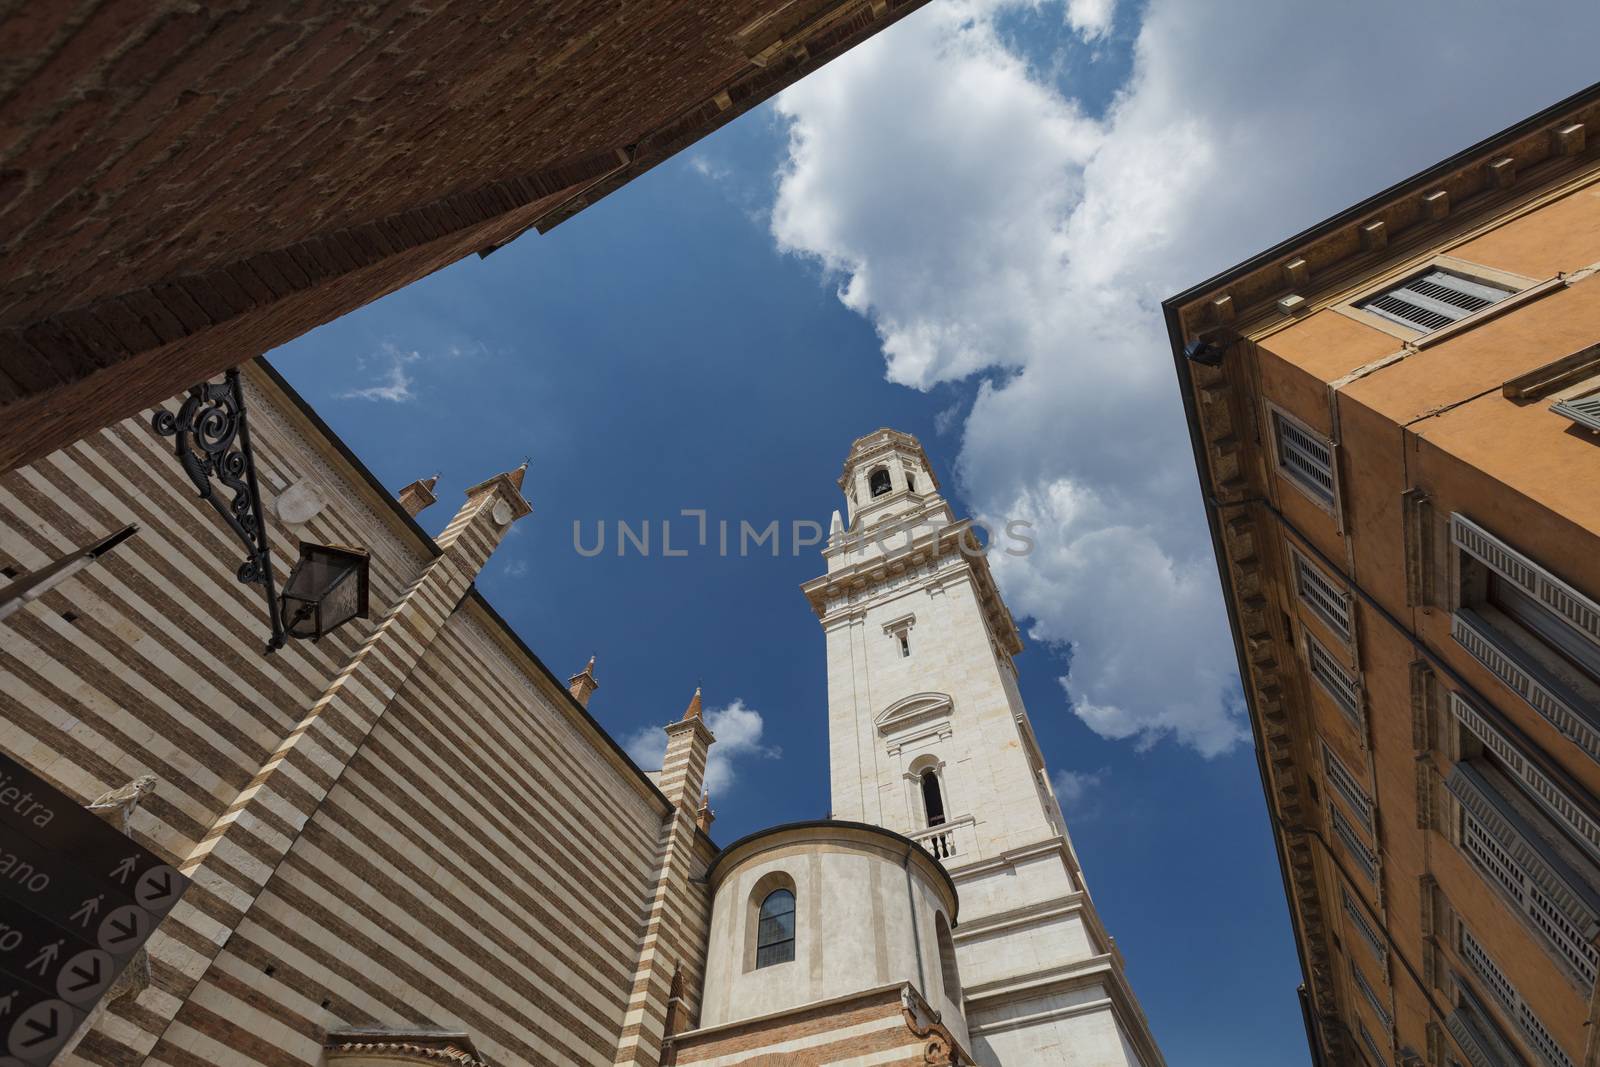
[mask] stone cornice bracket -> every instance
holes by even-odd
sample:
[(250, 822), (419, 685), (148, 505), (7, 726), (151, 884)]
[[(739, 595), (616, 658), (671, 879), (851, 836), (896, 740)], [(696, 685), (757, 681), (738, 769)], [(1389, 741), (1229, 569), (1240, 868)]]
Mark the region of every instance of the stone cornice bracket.
[(933, 1010), (911, 985), (907, 984), (901, 988), (901, 1011), (904, 1022), (912, 1034), (925, 1040), (923, 1051), (923, 1063), (943, 1067), (961, 1067), (974, 1062), (965, 1056), (954, 1036), (943, 1023), (940, 1013)]

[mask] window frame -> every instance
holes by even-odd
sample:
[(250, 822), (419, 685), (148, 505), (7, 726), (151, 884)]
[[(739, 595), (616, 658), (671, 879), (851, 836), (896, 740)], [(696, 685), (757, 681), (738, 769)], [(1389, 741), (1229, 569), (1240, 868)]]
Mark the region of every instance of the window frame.
[[(1530, 1050), (1544, 1067), (1578, 1067), (1576, 1063), (1558, 1043), (1539, 1015), (1505, 974), (1498, 963), (1465, 923), (1458, 921), (1455, 947), (1459, 957), (1478, 978), (1489, 994), (1489, 999), (1504, 1015), (1504, 1020), (1526, 1049)], [(1547, 1055), (1541, 1044), (1541, 1038), (1554, 1050), (1559, 1060)]]
[[(1330, 577), (1327, 571), (1291, 541), (1288, 545), (1290, 556), (1291, 586), (1297, 603), (1316, 619), (1346, 648), (1355, 648), (1355, 623), (1354, 598), (1348, 583), (1341, 574), (1336, 578)], [(1338, 620), (1331, 617), (1302, 592), (1300, 581), (1300, 570), (1302, 566), (1325, 581), (1336, 599), (1342, 597), (1344, 604), (1345, 625), (1342, 630)], [(1340, 585), (1345, 586), (1341, 594), (1339, 589)]]
[(1600, 714), (1584, 710), (1600, 706), (1600, 679), (1595, 679), (1536, 632), (1487, 601), (1489, 574), (1494, 574), (1547, 609), (1554, 620), (1570, 629), (1572, 638), (1600, 647), (1600, 604), (1501, 538), (1460, 512), (1450, 512), (1451, 638), (1486, 670), (1595, 761), (1600, 763)]
[[(1337, 441), (1318, 430), (1271, 399), (1266, 399), (1268, 443), (1274, 473), (1319, 509), (1326, 512), (1334, 519), (1337, 529), (1343, 532), (1341, 481)], [(1286, 421), (1301, 433), (1313, 438), (1326, 446), (1329, 458), (1328, 469), (1331, 486), (1331, 495), (1327, 500), (1303, 482), (1285, 462), (1279, 429), (1279, 421)]]
[(1323, 759), (1323, 776), (1332, 791), (1337, 793), (1355, 813), (1361, 825), (1370, 834), (1375, 832), (1376, 816), (1376, 804), (1355, 774), (1325, 740), (1321, 740)]
[(1378, 885), (1381, 871), (1379, 857), (1376, 850), (1361, 840), (1357, 825), (1343, 811), (1341, 805), (1331, 801), (1326, 805), (1331, 830), (1344, 847), (1347, 853), (1374, 887)]
[[(1436, 255), (1388, 272), (1380, 281), (1363, 287), (1330, 307), (1335, 312), (1417, 347), (1424, 347), (1515, 307), (1530, 290), (1542, 289), (1548, 282), (1447, 255)], [(1436, 270), (1452, 274), (1478, 284), (1507, 290), (1506, 296), (1461, 318), (1429, 331), (1422, 331), (1362, 307), (1366, 303), (1414, 279)]]
[[(796, 958), (797, 926), (797, 896), (793, 889), (786, 885), (780, 885), (771, 889), (763, 895), (756, 909), (755, 959), (753, 969), (758, 970), (793, 962)], [(781, 918), (786, 915), (790, 918), (788, 936), (763, 944), (762, 924), (770, 920)], [(777, 912), (770, 916), (766, 915), (768, 903), (781, 894), (788, 898), (789, 910), (785, 912)], [(788, 946), (787, 958), (773, 959), (762, 962), (763, 951), (784, 945)]]
[[(1595, 950), (1588, 932), (1600, 929), (1600, 891), (1592, 885), (1594, 864), (1572, 845), (1564, 855), (1537, 823), (1548, 820), (1539, 806), (1523, 796), (1519, 785), (1499, 769), (1482, 761), (1457, 762), (1444, 782), (1455, 809), (1450, 820), (1450, 841), (1496, 897), (1520, 920), (1533, 940), (1580, 991), (1591, 992), (1600, 969), (1600, 951)], [(1591, 868), (1589, 873), (1572, 866), (1574, 857)]]
[(1342, 907), (1361, 940), (1368, 946), (1377, 962), (1387, 973), (1388, 959), (1387, 945), (1380, 937), (1377, 931), (1364, 915), (1360, 898), (1351, 892), (1348, 886), (1341, 881)]
[[(1366, 743), (1366, 703), (1362, 672), (1358, 666), (1351, 668), (1322, 640), (1302, 626), (1302, 643), (1308, 675), (1340, 712), (1342, 717), (1356, 729), (1364, 747)], [(1319, 674), (1317, 664), (1320, 655), (1349, 685), (1351, 703), (1347, 706), (1341, 693)], [(1354, 652), (1353, 644), (1346, 649)]]
[[(742, 973), (747, 975), (759, 970), (764, 971), (797, 960), (801, 928), (799, 920), (799, 892), (795, 878), (785, 869), (774, 869), (762, 874), (750, 887), (744, 897), (744, 927), (742, 933)], [(760, 950), (760, 914), (765, 901), (779, 890), (787, 891), (794, 901), (793, 936), (794, 955), (787, 961), (774, 961), (758, 966)]]

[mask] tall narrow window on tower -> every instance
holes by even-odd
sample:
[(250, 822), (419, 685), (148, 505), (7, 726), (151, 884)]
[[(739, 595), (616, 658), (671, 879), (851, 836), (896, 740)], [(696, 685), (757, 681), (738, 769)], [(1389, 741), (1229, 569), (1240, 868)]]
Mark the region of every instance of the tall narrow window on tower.
[(932, 827), (942, 825), (946, 820), (939, 780), (936, 771), (930, 768), (921, 774), (921, 784), (928, 825)]
[(871, 497), (875, 498), (891, 492), (891, 479), (888, 469), (879, 467), (869, 475), (869, 489)]
[(908, 630), (900, 630), (897, 635), (900, 652), (902, 658), (908, 658), (910, 654), (908, 634)]

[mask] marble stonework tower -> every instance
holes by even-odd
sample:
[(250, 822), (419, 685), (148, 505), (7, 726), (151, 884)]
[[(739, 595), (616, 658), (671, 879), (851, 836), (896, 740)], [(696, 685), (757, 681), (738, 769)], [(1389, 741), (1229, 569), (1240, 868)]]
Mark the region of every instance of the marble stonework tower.
[(833, 818), (880, 825), (918, 841), (945, 865), (959, 890), (963, 910), (954, 937), (973, 1055), (986, 1065), (1072, 1065), (1076, 1067), (1156, 1067), (1164, 1062), (1123, 972), (1122, 957), (1098, 920), (1017, 687), (1013, 658), (1023, 647), (968, 520), (956, 519), (917, 439), (883, 428), (854, 442), (839, 483), (847, 500), (848, 524), (836, 517), (824, 555), (828, 572), (803, 587), (826, 632)]

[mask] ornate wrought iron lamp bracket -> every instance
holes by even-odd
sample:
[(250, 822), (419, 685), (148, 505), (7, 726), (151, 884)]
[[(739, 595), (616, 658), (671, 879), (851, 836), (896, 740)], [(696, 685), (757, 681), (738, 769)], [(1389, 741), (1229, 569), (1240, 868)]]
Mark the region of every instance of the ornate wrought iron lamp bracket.
[[(259, 493), (246, 416), (244, 397), (237, 369), (227, 370), (222, 383), (203, 382), (192, 387), (176, 415), (160, 408), (152, 417), (152, 427), (158, 435), (174, 437), (174, 453), (202, 499), (208, 501), (244, 544), (247, 554), (236, 575), (241, 582), (261, 585), (272, 630), (266, 653), (285, 646), (287, 636), (279, 614), (270, 557), (270, 546)], [(215, 481), (231, 492), (231, 498), (224, 503)]]

